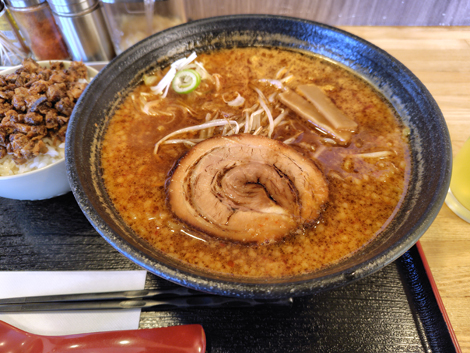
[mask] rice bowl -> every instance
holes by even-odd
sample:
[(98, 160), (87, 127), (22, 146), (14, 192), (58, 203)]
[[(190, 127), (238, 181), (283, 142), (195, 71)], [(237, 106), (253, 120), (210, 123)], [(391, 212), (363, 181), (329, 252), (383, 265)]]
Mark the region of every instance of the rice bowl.
[[(65, 151), (64, 153), (65, 142), (58, 143), (54, 143), (52, 139), (48, 137), (43, 137), (42, 140), (47, 148), (47, 150), (22, 164), (16, 164), (10, 152), (0, 159), (0, 197), (3, 197), (22, 200), (35, 200), (46, 199), (61, 195), (70, 191), (70, 187), (67, 180), (65, 165)], [(99, 73), (93, 68), (87, 67), (87, 71), (88, 81)], [(15, 72), (20, 66), (16, 66), (0, 72), (0, 75), (7, 75)], [(38, 61), (37, 63), (42, 67), (49, 67), (52, 61)], [(71, 61), (62, 61), (67, 69), (70, 65)]]

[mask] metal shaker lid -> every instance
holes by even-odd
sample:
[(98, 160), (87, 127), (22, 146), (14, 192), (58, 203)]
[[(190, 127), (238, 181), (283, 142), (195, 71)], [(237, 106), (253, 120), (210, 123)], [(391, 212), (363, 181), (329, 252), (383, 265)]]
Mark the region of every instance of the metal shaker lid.
[(20, 8), (24, 8), (36, 6), (46, 2), (46, 0), (4, 0), (8, 8), (9, 7)]
[(47, 0), (53, 12), (59, 15), (69, 15), (78, 14), (88, 10), (92, 8), (98, 4), (98, 0)]

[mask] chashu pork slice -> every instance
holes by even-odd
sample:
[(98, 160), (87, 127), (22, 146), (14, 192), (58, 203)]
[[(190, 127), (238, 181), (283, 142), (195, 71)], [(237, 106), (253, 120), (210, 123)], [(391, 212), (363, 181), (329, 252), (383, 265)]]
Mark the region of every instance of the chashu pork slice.
[(322, 173), (312, 161), (305, 158), (291, 147), (281, 142), (265, 137), (248, 134), (242, 134), (226, 137), (216, 137), (208, 139), (194, 146), (176, 165), (167, 186), (167, 194), (170, 207), (175, 216), (192, 228), (214, 237), (240, 242), (263, 244), (281, 239), (300, 227), (310, 225), (319, 217), (328, 198), (328, 186)]

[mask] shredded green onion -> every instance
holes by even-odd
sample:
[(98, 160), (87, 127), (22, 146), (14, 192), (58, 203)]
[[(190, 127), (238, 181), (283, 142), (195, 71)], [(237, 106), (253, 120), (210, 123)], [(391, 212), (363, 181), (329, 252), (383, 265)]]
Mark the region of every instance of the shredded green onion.
[(195, 70), (191, 69), (185, 69), (177, 72), (172, 82), (172, 87), (175, 92), (182, 94), (186, 94), (191, 92), (195, 90), (199, 85), (201, 81), (201, 77), (199, 73)]

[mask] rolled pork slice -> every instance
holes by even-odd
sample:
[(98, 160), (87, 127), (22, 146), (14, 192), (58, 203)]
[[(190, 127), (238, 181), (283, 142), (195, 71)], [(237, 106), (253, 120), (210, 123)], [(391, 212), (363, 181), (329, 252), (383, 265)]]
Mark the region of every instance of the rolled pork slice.
[(167, 194), (170, 207), (175, 216), (188, 226), (210, 236), (238, 242), (264, 244), (281, 239), (300, 228), (312, 225), (319, 217), (328, 198), (328, 186), (323, 174), (314, 163), (284, 143), (265, 137), (248, 134), (242, 134), (226, 137), (216, 137), (208, 139), (194, 146), (176, 165), (167, 186)]

